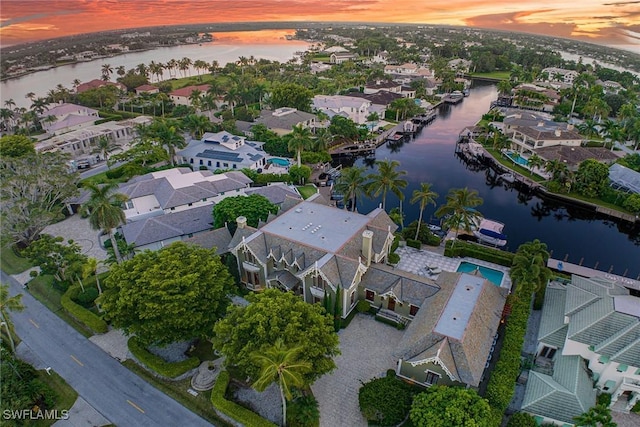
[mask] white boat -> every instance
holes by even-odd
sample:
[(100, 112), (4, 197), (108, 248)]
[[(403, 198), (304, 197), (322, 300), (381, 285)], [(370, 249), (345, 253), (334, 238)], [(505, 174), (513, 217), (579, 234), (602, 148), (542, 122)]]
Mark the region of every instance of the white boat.
[(493, 246), (500, 247), (505, 246), (507, 242), (506, 236), (502, 232), (504, 227), (503, 223), (497, 221), (486, 219), (482, 219), (476, 230), (472, 232), (480, 242)]
[(433, 224), (428, 224), (428, 227), (430, 231), (440, 231), (442, 230), (441, 226)]
[(512, 183), (516, 181), (516, 177), (511, 173), (506, 173), (499, 175), (499, 178), (509, 183)]

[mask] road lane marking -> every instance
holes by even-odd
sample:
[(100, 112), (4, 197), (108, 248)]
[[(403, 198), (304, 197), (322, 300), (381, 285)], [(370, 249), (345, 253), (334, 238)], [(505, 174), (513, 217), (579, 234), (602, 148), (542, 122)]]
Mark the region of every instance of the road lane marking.
[(29, 322), (35, 326), (35, 327), (39, 329), (39, 325), (34, 321), (35, 320), (29, 319)]
[(81, 366), (84, 366), (83, 363), (78, 360), (74, 355), (70, 355), (70, 356), (75, 362)]
[(133, 402), (131, 400), (127, 400), (127, 404), (128, 403), (140, 412), (144, 414), (145, 412), (145, 411)]

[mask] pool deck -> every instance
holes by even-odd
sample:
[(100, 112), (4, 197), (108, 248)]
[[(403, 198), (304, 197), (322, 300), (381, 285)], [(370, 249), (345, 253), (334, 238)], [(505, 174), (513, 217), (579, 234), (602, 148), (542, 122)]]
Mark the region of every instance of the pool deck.
[(427, 266), (432, 267), (439, 267), (442, 271), (456, 272), (461, 262), (465, 261), (471, 263), (499, 271), (504, 273), (500, 287), (511, 290), (511, 281), (508, 268), (500, 265), (468, 257), (460, 258), (452, 258), (446, 257), (439, 253), (426, 249), (417, 249), (409, 247), (401, 247), (395, 252), (400, 256), (400, 260), (396, 268), (415, 274), (433, 279), (437, 278), (437, 275), (429, 275)]

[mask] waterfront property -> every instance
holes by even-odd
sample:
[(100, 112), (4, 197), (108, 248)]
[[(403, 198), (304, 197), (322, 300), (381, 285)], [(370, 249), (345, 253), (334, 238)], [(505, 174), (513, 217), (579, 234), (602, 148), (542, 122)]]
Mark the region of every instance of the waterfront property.
[[(376, 312), (376, 316), (386, 321), (409, 326), (397, 356), (397, 373), (421, 385), (452, 384), (478, 386), (500, 321), (508, 289), (489, 282), (478, 270), (471, 274), (437, 270), (437, 279), (394, 268), (385, 264), (397, 227), (383, 210), (378, 208), (366, 215), (351, 212), (308, 201), (296, 203), (292, 201), (276, 216), (270, 216), (266, 224), (256, 229), (246, 225), (246, 218), (238, 217), (238, 227), (229, 246), (231, 251), (237, 257), (241, 280), (249, 290), (259, 291), (269, 287), (294, 292), (311, 304), (339, 300), (337, 315), (346, 319), (360, 301), (366, 301)], [(436, 321), (439, 317), (448, 320)]]
[(573, 417), (585, 412), (595, 403), (596, 390), (612, 394), (612, 408), (628, 412), (640, 398), (640, 298), (631, 294), (629, 290), (603, 277), (584, 278), (574, 275), (570, 283), (552, 282), (547, 288), (540, 327), (534, 368), (530, 373), (522, 409), (546, 421), (558, 424), (571, 423)]
[(100, 119), (97, 110), (84, 106), (68, 103), (64, 103), (53, 106), (40, 115), (39, 118), (43, 129), (50, 135), (57, 135), (90, 126)]
[(640, 172), (637, 172), (622, 165), (615, 163), (610, 166), (609, 171), (609, 178), (611, 182), (611, 186), (617, 189), (631, 193), (640, 194)]
[(238, 136), (225, 131), (215, 133), (205, 133), (200, 140), (192, 139), (186, 148), (178, 152), (177, 155), (182, 158), (182, 161), (191, 165), (195, 168), (202, 167), (211, 171), (233, 169), (239, 169), (248, 168), (254, 170), (265, 168), (266, 162), (265, 154), (262, 148), (263, 142), (247, 141), (246, 137)]
[(371, 112), (371, 102), (365, 99), (350, 96), (336, 95), (316, 95), (313, 99), (313, 109), (324, 112), (331, 118), (336, 115), (338, 115), (349, 118), (357, 124), (363, 124), (367, 122), (367, 118)]
[(169, 93), (169, 97), (172, 102), (176, 105), (180, 105), (191, 106), (192, 102), (191, 97), (194, 91), (199, 91), (200, 95), (201, 96), (205, 95), (211, 85), (205, 84), (202, 85), (198, 85), (188, 86), (183, 88), (177, 89)]
[(488, 280), (492, 283), (497, 286), (501, 286), (505, 274), (501, 271), (497, 270), (470, 262), (466, 261), (462, 261), (458, 267), (456, 271), (460, 272), (469, 273), (473, 273), (478, 271), (480, 275)]
[(281, 136), (291, 133), (294, 126), (299, 126), (313, 130), (316, 128), (317, 115), (298, 110), (295, 108), (282, 107), (275, 110), (263, 110), (253, 124), (262, 124), (268, 129)]

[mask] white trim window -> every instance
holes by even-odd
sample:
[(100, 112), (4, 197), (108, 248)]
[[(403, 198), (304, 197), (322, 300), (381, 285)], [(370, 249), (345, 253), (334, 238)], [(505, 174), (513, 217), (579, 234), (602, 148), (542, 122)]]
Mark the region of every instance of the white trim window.
[(439, 379), (440, 379), (440, 375), (432, 371), (428, 370), (425, 371), (426, 375), (425, 384), (430, 385), (435, 385), (437, 384)]

